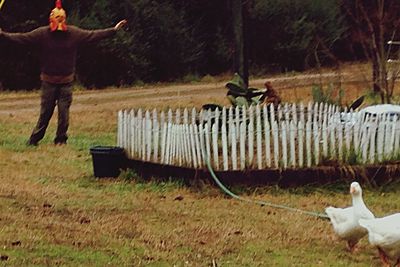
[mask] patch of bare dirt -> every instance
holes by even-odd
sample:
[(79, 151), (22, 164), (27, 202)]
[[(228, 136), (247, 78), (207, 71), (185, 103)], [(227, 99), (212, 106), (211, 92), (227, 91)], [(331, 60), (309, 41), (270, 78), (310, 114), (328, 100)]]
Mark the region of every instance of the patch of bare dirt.
[[(135, 87), (89, 91), (83, 91), (75, 92), (71, 112), (110, 110), (116, 111), (122, 109), (139, 108), (150, 109), (162, 106), (164, 108), (179, 108), (177, 107), (200, 108), (203, 104), (212, 103), (216, 103), (222, 105), (229, 105), (226, 95), (225, 82), (215, 82), (213, 83), (183, 84), (177, 85), (150, 85), (143, 87)], [(283, 75), (250, 80), (250, 87), (263, 88), (265, 80), (269, 80), (285, 102), (307, 102), (312, 100), (311, 90), (313, 85), (319, 84), (326, 85), (333, 84), (346, 89), (346, 99), (355, 99), (362, 94), (364, 89), (369, 87), (365, 70), (355, 69), (353, 67), (348, 70), (341, 72), (328, 71), (323, 73), (315, 73), (291, 75)], [(22, 95), (14, 94), (0, 98), (0, 115), (5, 115), (16, 116), (39, 111), (40, 97), (38, 92), (27, 93)]]

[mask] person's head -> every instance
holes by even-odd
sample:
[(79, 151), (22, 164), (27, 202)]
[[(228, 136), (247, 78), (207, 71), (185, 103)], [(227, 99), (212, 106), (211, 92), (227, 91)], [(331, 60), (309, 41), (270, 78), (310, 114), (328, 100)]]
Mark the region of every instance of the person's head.
[(67, 30), (66, 19), (66, 13), (61, 4), (61, 0), (56, 0), (56, 6), (51, 12), (49, 18), (49, 22), (50, 30), (53, 31), (65, 31)]

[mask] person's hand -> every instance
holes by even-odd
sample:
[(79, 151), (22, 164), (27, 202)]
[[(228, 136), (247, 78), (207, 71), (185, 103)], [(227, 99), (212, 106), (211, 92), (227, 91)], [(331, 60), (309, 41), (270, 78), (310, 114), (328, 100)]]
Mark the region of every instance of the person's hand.
[(117, 30), (121, 29), (125, 24), (126, 26), (127, 20), (123, 19), (125, 20), (123, 20), (119, 22), (115, 25), (114, 29)]

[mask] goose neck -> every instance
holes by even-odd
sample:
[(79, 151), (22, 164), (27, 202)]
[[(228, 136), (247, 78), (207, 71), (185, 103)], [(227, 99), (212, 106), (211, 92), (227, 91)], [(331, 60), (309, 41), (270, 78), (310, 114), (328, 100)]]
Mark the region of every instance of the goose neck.
[(356, 206), (365, 205), (362, 198), (362, 197), (361, 193), (360, 195), (353, 196), (352, 201), (353, 206)]

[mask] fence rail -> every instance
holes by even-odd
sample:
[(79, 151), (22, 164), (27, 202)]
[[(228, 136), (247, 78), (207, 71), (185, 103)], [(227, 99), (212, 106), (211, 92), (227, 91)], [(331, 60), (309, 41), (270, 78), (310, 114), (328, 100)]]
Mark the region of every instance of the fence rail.
[(118, 112), (118, 145), (126, 149), (129, 158), (171, 165), (194, 168), (204, 168), (207, 156), (215, 170), (235, 170), (281, 168), (303, 168), (333, 163), (371, 164), (399, 158), (400, 136), (400, 123), (397, 117), (388, 115), (375, 116), (347, 111), (341, 112), (337, 106), (320, 103), (308, 103), (308, 105), (298, 104), (287, 104), (277, 107), (262, 105), (246, 107), (232, 107), (214, 111), (179, 109), (174, 111), (122, 110)]

